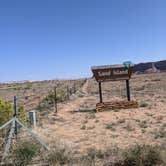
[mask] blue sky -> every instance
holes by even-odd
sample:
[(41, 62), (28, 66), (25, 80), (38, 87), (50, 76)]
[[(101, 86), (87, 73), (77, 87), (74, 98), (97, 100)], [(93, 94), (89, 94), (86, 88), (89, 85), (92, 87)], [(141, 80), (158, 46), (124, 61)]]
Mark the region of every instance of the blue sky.
[(89, 67), (96, 65), (119, 64), (129, 60), (134, 63), (150, 61), (154, 61), (166, 59), (166, 0), (1, 0), (0, 5), (0, 82), (6, 81), (25, 80), (37, 80), (61, 78), (71, 78), (88, 77), (92, 75)]

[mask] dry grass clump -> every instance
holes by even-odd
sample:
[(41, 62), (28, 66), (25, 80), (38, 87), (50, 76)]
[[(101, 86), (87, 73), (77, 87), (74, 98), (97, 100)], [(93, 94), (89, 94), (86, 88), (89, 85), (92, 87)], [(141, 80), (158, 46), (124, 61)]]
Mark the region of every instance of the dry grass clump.
[(141, 128), (147, 128), (148, 126), (147, 122), (148, 121), (144, 120), (140, 122), (139, 125)]
[(163, 163), (162, 162), (161, 154), (159, 153), (159, 149), (157, 147), (153, 147), (148, 145), (144, 146), (146, 145), (141, 146), (137, 145), (134, 147), (133, 147), (127, 151), (124, 152), (123, 155), (122, 165), (127, 166), (125, 165), (132, 166), (151, 166), (159, 164)]
[(124, 127), (123, 128), (130, 132), (135, 130), (135, 129), (130, 123), (126, 123), (128, 124)]
[(42, 163), (44, 163), (50, 166), (55, 166), (68, 165), (72, 162), (73, 162), (72, 156), (73, 158), (73, 153), (72, 148), (68, 146), (64, 143), (60, 141), (56, 140), (57, 141), (53, 141), (50, 145), (50, 150), (48, 151), (43, 151), (40, 157), (41, 157)]
[(45, 159), (46, 163), (47, 163), (51, 166), (59, 165), (63, 165), (67, 164), (71, 162), (71, 158), (70, 154), (71, 155), (69, 151), (68, 152), (67, 148), (63, 147), (62, 149), (62, 147), (58, 147), (54, 146), (54, 148), (53, 146), (50, 152), (49, 151)]
[(166, 156), (164, 154), (162, 150), (161, 152), (161, 147), (149, 145), (136, 145), (128, 149), (124, 150), (122, 150), (115, 155), (117, 155), (114, 161), (112, 156), (109, 157), (108, 155), (108, 159), (107, 162), (103, 165), (106, 166), (155, 166), (157, 165), (164, 166), (165, 162), (165, 160), (164, 162)]
[(39, 155), (40, 148), (41, 147), (33, 142), (29, 141), (24, 141), (22, 142), (17, 143), (14, 147), (12, 151), (9, 155), (9, 156), (6, 157), (4, 161), (5, 162), (4, 165), (7, 166), (24, 166), (31, 165), (33, 163), (33, 159), (38, 155)]
[(139, 106), (142, 107), (147, 107), (148, 105), (149, 104), (145, 102), (141, 102)]
[(112, 131), (116, 131), (116, 127), (115, 129), (116, 124), (114, 123), (108, 123), (110, 124), (106, 124), (105, 128), (108, 129), (110, 129)]
[(94, 147), (88, 148), (86, 152), (80, 152), (72, 150), (72, 148), (61, 142), (55, 142), (50, 145), (50, 151), (40, 149), (39, 146), (31, 142), (26, 141), (22, 143), (15, 147), (10, 157), (9, 155), (7, 160), (11, 162), (6, 163), (6, 165), (17, 166), (27, 166), (27, 165), (31, 166), (35, 164), (47, 165), (52, 166), (158, 166), (165, 166), (166, 162), (166, 152), (165, 145), (160, 146), (152, 145), (135, 145), (125, 149), (121, 149), (116, 146), (108, 148), (101, 150)]
[(83, 130), (87, 129), (86, 128), (86, 125), (82, 125), (80, 129)]
[(154, 130), (154, 132), (151, 132), (154, 134), (154, 138), (157, 139), (162, 138), (166, 138), (166, 128), (163, 126), (162, 126), (159, 128)]

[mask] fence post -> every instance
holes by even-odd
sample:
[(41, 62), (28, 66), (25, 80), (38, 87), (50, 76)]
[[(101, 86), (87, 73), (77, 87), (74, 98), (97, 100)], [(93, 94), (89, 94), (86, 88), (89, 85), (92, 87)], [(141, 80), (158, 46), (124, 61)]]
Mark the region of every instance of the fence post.
[(70, 95), (70, 93), (68, 85), (66, 89), (67, 93), (67, 98), (69, 101)]
[(76, 92), (76, 87), (75, 82), (73, 86), (74, 92), (75, 94)]
[(57, 107), (57, 89), (58, 88), (54, 87), (54, 112), (57, 113), (58, 112)]
[(29, 117), (30, 125), (34, 127), (35, 129), (36, 125), (36, 111), (34, 110), (30, 111), (29, 112)]
[[(18, 118), (18, 97), (16, 96), (14, 96), (14, 113), (13, 117)], [(14, 129), (15, 133), (17, 139), (18, 127), (17, 123), (15, 120), (15, 131)]]

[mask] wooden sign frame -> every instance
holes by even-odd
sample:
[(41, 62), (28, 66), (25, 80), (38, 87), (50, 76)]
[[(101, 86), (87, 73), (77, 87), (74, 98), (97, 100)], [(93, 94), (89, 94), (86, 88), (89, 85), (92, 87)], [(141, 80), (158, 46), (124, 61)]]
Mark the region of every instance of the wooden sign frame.
[(133, 65), (128, 67), (126, 67), (123, 65), (108, 65), (106, 66), (93, 66), (91, 69), (93, 73), (93, 75), (98, 83), (99, 87), (99, 91), (100, 103), (104, 102), (103, 101), (102, 96), (102, 82), (113, 81), (126, 80), (126, 88), (127, 98), (129, 102), (131, 100), (130, 95), (130, 88), (129, 81), (131, 77), (132, 73)]

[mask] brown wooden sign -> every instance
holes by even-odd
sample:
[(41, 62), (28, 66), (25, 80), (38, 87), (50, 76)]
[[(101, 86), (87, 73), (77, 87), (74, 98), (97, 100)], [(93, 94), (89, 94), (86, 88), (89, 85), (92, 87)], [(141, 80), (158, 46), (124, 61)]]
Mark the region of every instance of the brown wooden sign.
[(126, 68), (124, 65), (111, 65), (106, 66), (95, 66), (91, 68), (93, 73), (96, 80), (96, 81), (101, 82), (110, 81), (127, 80), (129, 80), (131, 77), (133, 67)]

